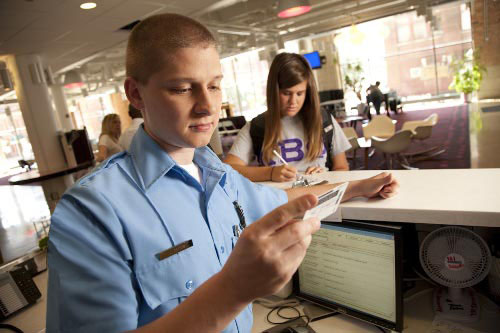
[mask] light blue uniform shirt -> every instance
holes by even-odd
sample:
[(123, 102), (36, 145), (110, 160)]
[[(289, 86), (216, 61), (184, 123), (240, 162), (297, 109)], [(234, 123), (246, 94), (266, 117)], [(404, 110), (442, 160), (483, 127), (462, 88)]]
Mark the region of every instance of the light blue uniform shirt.
[[(82, 179), (63, 195), (52, 217), (48, 255), (49, 273), (47, 317), (47, 332), (113, 332), (129, 330), (145, 325), (172, 310), (206, 280), (221, 270), (237, 240), (233, 233), (233, 226), (240, 223), (232, 201), (237, 200), (242, 207), (248, 224), (287, 201), (286, 192), (252, 183), (222, 162), (206, 147), (195, 149), (194, 162), (203, 171), (201, 184), (173, 161), (144, 131), (141, 126), (134, 138), (129, 151), (120, 153), (101, 164), (99, 168)], [(223, 332), (250, 332), (252, 324), (252, 312), (249, 304)], [(163, 260), (156, 259), (155, 254), (188, 240), (192, 240), (194, 246)]]

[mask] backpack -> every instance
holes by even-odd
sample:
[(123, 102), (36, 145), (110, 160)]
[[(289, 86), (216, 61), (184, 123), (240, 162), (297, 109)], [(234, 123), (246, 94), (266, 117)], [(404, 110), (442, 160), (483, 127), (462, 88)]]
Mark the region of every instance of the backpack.
[[(265, 127), (265, 116), (266, 112), (262, 113), (253, 119), (252, 120), (250, 126), (250, 136), (251, 136), (254, 153), (261, 161), (261, 152), (264, 139)], [(326, 167), (331, 171), (333, 167), (331, 155), (332, 145), (332, 141), (334, 133), (334, 128), (331, 115), (326, 111), (322, 107), (320, 110), (322, 118), (323, 135), (322, 136), (324, 145), (325, 145), (327, 154), (326, 157)]]

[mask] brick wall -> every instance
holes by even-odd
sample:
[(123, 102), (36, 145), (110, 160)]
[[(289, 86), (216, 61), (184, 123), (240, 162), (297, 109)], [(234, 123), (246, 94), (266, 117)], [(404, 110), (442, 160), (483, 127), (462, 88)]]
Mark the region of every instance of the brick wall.
[[(478, 93), (478, 98), (500, 98), (500, 0), (474, 0), (472, 3), (471, 12), (472, 36), (474, 48), (480, 50), (481, 62), (487, 69), (480, 91)], [(487, 15), (485, 18), (485, 1), (487, 6)]]

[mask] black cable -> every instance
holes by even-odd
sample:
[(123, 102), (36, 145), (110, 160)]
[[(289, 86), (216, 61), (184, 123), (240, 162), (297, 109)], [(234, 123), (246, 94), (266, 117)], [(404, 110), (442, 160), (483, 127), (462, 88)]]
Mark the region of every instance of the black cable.
[(383, 328), (379, 326), (375, 325), (373, 325), (381, 331), (381, 332), (386, 333), (386, 330)]
[(4, 324), (0, 323), (0, 329), (5, 329), (18, 333), (24, 333), (23, 331), (15, 326), (8, 324)]
[[(276, 325), (285, 324), (292, 322), (301, 318), (305, 318), (306, 322), (304, 326), (308, 325), (310, 321), (309, 317), (305, 315), (301, 315), (300, 312), (297, 308), (289, 306), (279, 306), (271, 309), (268, 313), (265, 319), (269, 322), (268, 323)], [(296, 316), (292, 317), (285, 316), (280, 313), (280, 312), (285, 309), (290, 309), (294, 310), (297, 314)], [(276, 311), (278, 317), (279, 317), (286, 320), (285, 321), (279, 322), (275, 322), (270, 319), (271, 314), (275, 311)]]

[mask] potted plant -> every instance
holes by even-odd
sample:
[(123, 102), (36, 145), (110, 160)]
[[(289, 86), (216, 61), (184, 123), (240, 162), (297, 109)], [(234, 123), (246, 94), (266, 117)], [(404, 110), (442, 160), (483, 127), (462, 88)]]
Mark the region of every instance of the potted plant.
[(363, 69), (360, 63), (354, 65), (348, 64), (346, 68), (346, 73), (344, 77), (344, 81), (345, 85), (353, 90), (361, 102), (361, 94), (362, 84), (365, 79), (363, 76)]
[(451, 66), (454, 70), (454, 74), (453, 79), (449, 87), (450, 90), (454, 90), (459, 93), (462, 93), (464, 97), (464, 102), (469, 103), (471, 100), (471, 94), (474, 92), (479, 90), (485, 68), (479, 63), (479, 57), (477, 52), (472, 52), (472, 49), (466, 53), (462, 59), (454, 61)]

